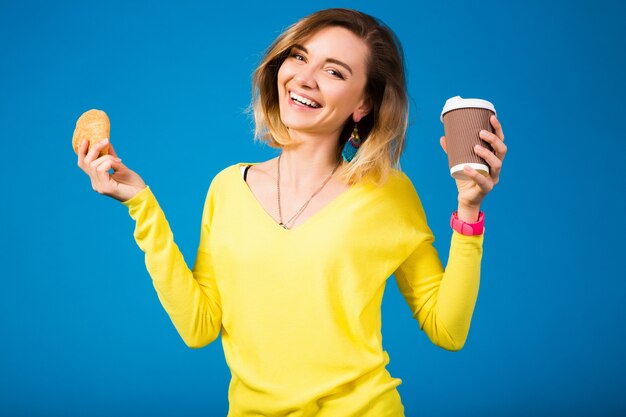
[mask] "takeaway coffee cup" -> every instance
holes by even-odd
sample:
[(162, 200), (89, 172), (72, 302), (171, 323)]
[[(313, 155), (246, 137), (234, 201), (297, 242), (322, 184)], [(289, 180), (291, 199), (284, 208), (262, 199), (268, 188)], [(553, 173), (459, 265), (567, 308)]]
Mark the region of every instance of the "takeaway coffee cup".
[(464, 99), (458, 95), (447, 100), (442, 111), (440, 120), (443, 121), (450, 173), (455, 179), (470, 179), (463, 171), (464, 166), (468, 165), (487, 176), (490, 168), (486, 161), (475, 153), (474, 146), (479, 144), (491, 151), (494, 151), (490, 144), (479, 137), (479, 132), (483, 129), (493, 133), (493, 128), (489, 120), (491, 115), (496, 113), (494, 106), (488, 101), (480, 99)]

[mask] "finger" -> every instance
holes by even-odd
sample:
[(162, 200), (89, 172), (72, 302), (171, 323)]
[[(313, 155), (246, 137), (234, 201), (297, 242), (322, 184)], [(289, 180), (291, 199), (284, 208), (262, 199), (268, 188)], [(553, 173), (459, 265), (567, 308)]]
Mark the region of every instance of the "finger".
[(495, 168), (499, 170), (502, 166), (502, 162), (493, 152), (486, 148), (480, 145), (475, 145), (474, 151), (477, 155), (481, 157), (487, 162), (490, 167)]
[(502, 127), (499, 121), (495, 115), (493, 115), (489, 118), (491, 123), (494, 128), (496, 135), (504, 142), (505, 137), (503, 132)]
[(95, 168), (95, 187), (96, 191), (102, 194), (107, 194), (110, 190), (110, 175), (108, 171), (110, 170), (112, 161), (109, 159), (105, 159)]
[(104, 139), (100, 141), (89, 145), (89, 148), (86, 156), (85, 157), (85, 162), (88, 166), (99, 157), (103, 148), (107, 145), (109, 139)]
[(480, 138), (484, 140), (489, 143), (494, 150), (498, 157), (503, 160), (508, 148), (500, 138), (493, 133), (489, 132), (485, 130), (481, 130), (479, 134)]
[(492, 180), (490, 176), (486, 176), (474, 169), (467, 165), (464, 168), (464, 173), (472, 179), (479, 187), (485, 195), (493, 189), (493, 184)]
[(78, 162), (78, 166), (82, 169), (83, 167), (83, 163), (88, 147), (88, 140), (83, 140), (79, 145), (77, 149)]
[(475, 145), (475, 153), (479, 156), (485, 160), (490, 167), (490, 175), (493, 179), (494, 185), (498, 183), (502, 165), (501, 159), (488, 149), (479, 145)]
[[(121, 162), (121, 159), (109, 154), (110, 155), (104, 155), (91, 162), (89, 165), (90, 170), (94, 172), (95, 172), (100, 165), (105, 161), (107, 160), (111, 160), (117, 162)], [(121, 164), (117, 165), (115, 166), (121, 166)]]
[(445, 136), (441, 136), (440, 140), (440, 144), (446, 154), (447, 154), (447, 147), (445, 139)]
[(100, 141), (91, 146), (84, 160), (86, 164), (90, 164), (98, 158), (100, 154), (102, 149), (108, 144), (108, 138)]
[(111, 155), (103, 155), (89, 164), (89, 171), (91, 177), (92, 175), (92, 179), (97, 183), (98, 182), (97, 171), (100, 166), (106, 161), (109, 160), (113, 160), (117, 162), (118, 162), (122, 161), (118, 158), (114, 157)]
[(107, 159), (103, 156), (89, 163), (88, 173), (91, 179), (93, 189), (98, 192), (102, 192), (102, 187), (101, 180), (98, 174), (98, 167)]
[(113, 155), (114, 157), (118, 157), (118, 156), (115, 151), (113, 147), (112, 143), (109, 143), (109, 154)]
[(79, 145), (77, 149), (77, 153), (79, 157), (84, 157), (86, 153), (88, 148), (89, 142), (88, 140), (84, 139)]
[(114, 188), (115, 184), (115, 180), (112, 179), (109, 170), (113, 169), (114, 171), (118, 170), (121, 164), (116, 158), (109, 155), (107, 155), (98, 159), (99, 163), (95, 166), (96, 190), (101, 193), (110, 193)]

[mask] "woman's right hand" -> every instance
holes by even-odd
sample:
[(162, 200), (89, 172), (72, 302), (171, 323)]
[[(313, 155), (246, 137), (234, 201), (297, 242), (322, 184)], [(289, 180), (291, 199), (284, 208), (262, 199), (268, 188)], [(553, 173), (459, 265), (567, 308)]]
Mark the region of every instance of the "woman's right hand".
[[(109, 146), (109, 155), (98, 156), (103, 148), (108, 144), (108, 138), (88, 148), (89, 140), (84, 140), (78, 148), (78, 166), (90, 177), (93, 190), (101, 194), (106, 195), (122, 202), (130, 199), (147, 186), (140, 176), (125, 166), (118, 157), (112, 145)], [(114, 174), (109, 174), (110, 169), (114, 170)]]

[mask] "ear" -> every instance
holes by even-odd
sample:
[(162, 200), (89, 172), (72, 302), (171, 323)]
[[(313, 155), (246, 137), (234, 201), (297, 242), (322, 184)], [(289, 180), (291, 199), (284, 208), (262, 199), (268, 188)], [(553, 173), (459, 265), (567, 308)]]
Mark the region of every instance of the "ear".
[(352, 115), (353, 121), (357, 123), (371, 111), (371, 101), (369, 97), (365, 97), (367, 98), (362, 99), (359, 105), (354, 111)]

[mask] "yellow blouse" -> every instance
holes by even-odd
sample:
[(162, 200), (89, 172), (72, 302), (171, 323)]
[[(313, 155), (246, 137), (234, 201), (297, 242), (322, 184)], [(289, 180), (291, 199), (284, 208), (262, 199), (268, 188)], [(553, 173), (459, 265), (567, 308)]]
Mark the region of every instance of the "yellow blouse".
[(419, 198), (409, 178), (402, 171), (394, 170), (386, 184), (380, 187), (366, 181), (353, 185), (301, 224), (292, 229), (284, 229), (263, 209), (241, 176), (239, 163), (226, 168), (215, 176), (209, 188), (203, 212), (199, 246), (194, 267), (189, 269), (173, 239), (172, 231), (150, 188), (146, 188), (124, 204), (136, 222), (134, 236), (145, 257), (146, 265), (161, 303), (184, 341), (190, 348), (200, 348), (214, 341), (221, 331), (223, 348), (232, 376), (229, 388), (229, 417), (260, 416), (358, 416), (362, 417), (403, 416), (403, 407), (396, 387), (403, 381), (388, 374), (389, 356), (382, 346), (381, 323), (381, 303), (387, 278), (393, 274), (400, 290), (418, 322), (433, 343), (447, 350), (460, 350), (465, 343), (478, 291), (484, 234), (480, 236), (465, 236), (453, 231), (449, 257), (445, 272), (433, 243), (434, 239)]

